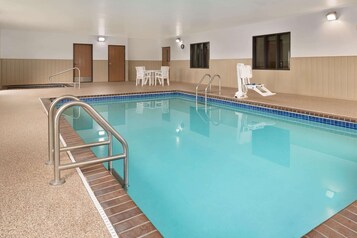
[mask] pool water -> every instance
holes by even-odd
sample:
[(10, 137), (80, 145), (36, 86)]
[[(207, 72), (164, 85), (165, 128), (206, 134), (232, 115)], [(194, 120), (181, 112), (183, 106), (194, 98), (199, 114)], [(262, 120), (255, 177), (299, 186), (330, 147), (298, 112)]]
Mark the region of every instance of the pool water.
[[(174, 97), (163, 97), (156, 100), (106, 101), (91, 101), (92, 106), (126, 139), (129, 145), (129, 194), (162, 234), (167, 237), (300, 237), (325, 220), (352, 202), (357, 199), (357, 135), (356, 131), (315, 123), (307, 123), (301, 120), (290, 121), (282, 116), (260, 113), (227, 106), (195, 104), (195, 101)], [(100, 141), (106, 138), (104, 131), (82, 111), (76, 107), (66, 112), (68, 121), (72, 124), (81, 137), (87, 142)], [(106, 145), (92, 150), (100, 157), (106, 156), (107, 150)], [(118, 172), (122, 173), (122, 161), (115, 161), (115, 167)], [(113, 152), (122, 151), (118, 143)]]

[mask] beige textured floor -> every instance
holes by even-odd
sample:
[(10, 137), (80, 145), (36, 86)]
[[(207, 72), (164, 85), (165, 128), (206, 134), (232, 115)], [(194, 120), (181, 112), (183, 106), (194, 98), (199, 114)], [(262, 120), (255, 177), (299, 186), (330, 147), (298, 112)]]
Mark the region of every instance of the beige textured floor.
[[(195, 85), (187, 84), (172, 83), (170, 87), (137, 87), (132, 83), (94, 83), (92, 84), (82, 84), (82, 89), (65, 88), (49, 89), (4, 90), (0, 92), (0, 219), (0, 237), (109, 237), (109, 233), (86, 192), (75, 170), (64, 171), (62, 174), (66, 176), (66, 183), (62, 186), (54, 187), (47, 185), (53, 174), (52, 167), (44, 165), (47, 158), (47, 118), (38, 97), (53, 97), (68, 94), (78, 95), (111, 94), (115, 93), (180, 89), (193, 92)], [(357, 101), (333, 100), (318, 98), (279, 94), (273, 97), (261, 97), (253, 92), (249, 94), (249, 100), (271, 103), (277, 105), (292, 107), (357, 118)], [(225, 88), (222, 93), (227, 96), (233, 96), (236, 89)]]

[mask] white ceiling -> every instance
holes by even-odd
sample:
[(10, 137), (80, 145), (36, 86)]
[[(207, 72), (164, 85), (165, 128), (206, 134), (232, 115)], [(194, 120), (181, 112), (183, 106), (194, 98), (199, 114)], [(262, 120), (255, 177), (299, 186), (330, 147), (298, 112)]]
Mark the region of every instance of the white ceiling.
[(0, 29), (27, 29), (43, 31), (74, 32), (92, 35), (117, 35), (132, 38), (166, 38), (196, 32), (268, 20), (317, 12), (323, 13), (329, 10), (357, 4), (357, 0), (175, 0), (54, 0), (0, 0)]

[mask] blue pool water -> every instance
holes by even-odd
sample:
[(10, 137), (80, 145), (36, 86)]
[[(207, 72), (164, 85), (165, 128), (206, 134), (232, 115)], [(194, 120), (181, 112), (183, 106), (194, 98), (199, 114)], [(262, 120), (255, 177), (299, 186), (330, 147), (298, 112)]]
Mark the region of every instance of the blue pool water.
[[(97, 100), (89, 102), (129, 143), (129, 193), (133, 199), (165, 237), (300, 237), (326, 219), (357, 199), (357, 131), (298, 119), (289, 120), (285, 117), (262, 112), (257, 112), (214, 103), (206, 108), (200, 103), (197, 108), (194, 101), (174, 96), (164, 96), (156, 99), (114, 100)], [(86, 142), (99, 141), (107, 138), (101, 128), (82, 111), (75, 107), (67, 111), (67, 119)], [(107, 148), (103, 146), (92, 150), (99, 156), (106, 156)], [(117, 161), (114, 166), (118, 172), (122, 173), (122, 161)], [(115, 152), (122, 151), (118, 143)]]

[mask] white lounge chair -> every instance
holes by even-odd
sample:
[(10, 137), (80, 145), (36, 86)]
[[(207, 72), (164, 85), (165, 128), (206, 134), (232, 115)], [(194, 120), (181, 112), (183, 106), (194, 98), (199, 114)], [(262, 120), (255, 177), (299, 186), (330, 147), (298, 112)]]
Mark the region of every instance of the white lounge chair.
[(164, 82), (166, 78), (166, 80), (168, 85), (169, 85), (169, 66), (161, 66), (161, 70), (159, 72), (155, 72), (155, 86), (156, 84), (157, 79), (161, 85), (164, 86)]
[(250, 80), (252, 77), (252, 70), (250, 65), (246, 65), (238, 63), (237, 66), (237, 78), (238, 90), (235, 94), (235, 98), (247, 98), (247, 93), (249, 89), (253, 90), (263, 96), (271, 96), (276, 94), (277, 93), (273, 93), (269, 90), (262, 84), (251, 83)]

